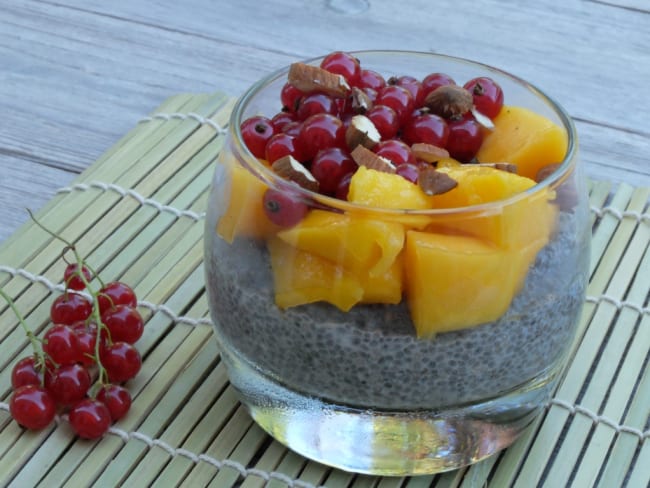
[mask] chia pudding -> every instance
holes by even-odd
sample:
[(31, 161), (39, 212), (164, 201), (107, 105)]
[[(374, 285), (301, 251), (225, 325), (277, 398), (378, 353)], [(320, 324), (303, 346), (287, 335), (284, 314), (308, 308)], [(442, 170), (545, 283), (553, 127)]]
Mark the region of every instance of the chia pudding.
[[(552, 240), (540, 251), (528, 272), (522, 289), (515, 297), (506, 313), (496, 321), (456, 331), (436, 334), (432, 339), (417, 338), (406, 304), (390, 305), (379, 304), (357, 305), (346, 313), (327, 303), (316, 303), (280, 310), (274, 301), (272, 269), (265, 243), (240, 237), (229, 245), (215, 233), (216, 212), (211, 212), (206, 230), (206, 266), (210, 304), (220, 346), (270, 379), (302, 394), (359, 408), (374, 408), (388, 410), (431, 409), (474, 403), (496, 397), (530, 382), (542, 381), (553, 375), (572, 340), (585, 292), (588, 242), (578, 223), (582, 217), (570, 212), (560, 212)], [(210, 208), (219, 208), (222, 196), (213, 190)]]

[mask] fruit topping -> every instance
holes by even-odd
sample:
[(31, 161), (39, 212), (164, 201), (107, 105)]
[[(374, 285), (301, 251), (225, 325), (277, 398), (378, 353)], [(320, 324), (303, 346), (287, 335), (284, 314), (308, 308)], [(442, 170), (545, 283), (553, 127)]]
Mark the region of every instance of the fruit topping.
[[(569, 184), (556, 190), (541, 185), (535, 192), (529, 189), (552, 173), (567, 151), (567, 132), (548, 118), (522, 107), (504, 105), (503, 89), (490, 77), (477, 77), (460, 86), (447, 73), (434, 72), (420, 80), (405, 73), (388, 77), (363, 67), (352, 54), (337, 51), (325, 57), (319, 66), (293, 63), (280, 94), (281, 111), (271, 119), (257, 114), (241, 123), (241, 135), (249, 150), (280, 178), (270, 189), (263, 178), (241, 166), (236, 158), (222, 157), (228, 191), (224, 194), (224, 211), (217, 223), (217, 233), (230, 244), (237, 236), (265, 241), (273, 271), (275, 302), (282, 309), (324, 300), (344, 311), (358, 304), (407, 302), (418, 337), (486, 323), (502, 315), (520, 288), (537, 254), (553, 235), (558, 209), (571, 209), (577, 199)], [(356, 205), (391, 210), (380, 214), (358, 209), (326, 211), (307, 198), (294, 185)], [(427, 210), (464, 208), (504, 200), (496, 211), (464, 209), (451, 215)]]

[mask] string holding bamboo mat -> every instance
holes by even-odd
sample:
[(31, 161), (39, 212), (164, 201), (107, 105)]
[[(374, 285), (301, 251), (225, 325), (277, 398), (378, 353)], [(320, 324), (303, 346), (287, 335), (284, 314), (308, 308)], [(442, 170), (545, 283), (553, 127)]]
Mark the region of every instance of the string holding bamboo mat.
[[(649, 188), (615, 187), (606, 182), (590, 182), (593, 234), (591, 276), (588, 294), (569, 366), (543, 416), (507, 451), (474, 466), (445, 474), (407, 478), (383, 478), (345, 473), (305, 459), (281, 446), (255, 425), (239, 403), (229, 385), (213, 339), (203, 281), (202, 248), (203, 218), (215, 158), (221, 149), (233, 101), (221, 94), (203, 95), (184, 94), (170, 98), (103, 155), (70, 186), (61, 189), (36, 217), (73, 242), (106, 280), (120, 279), (132, 285), (140, 298), (139, 308), (147, 324), (138, 345), (144, 359), (142, 371), (128, 386), (134, 398), (132, 409), (101, 441), (85, 441), (75, 438), (64, 417), (43, 432), (25, 432), (11, 420), (6, 407), (10, 393), (10, 371), (15, 361), (29, 353), (29, 344), (11, 311), (3, 305), (0, 314), (0, 486), (171, 485), (233, 487), (377, 487), (566, 486), (647, 486), (650, 481), (650, 375), (648, 371), (650, 340), (650, 216), (648, 212)], [(47, 327), (50, 301), (63, 290), (60, 280), (65, 264), (60, 258), (61, 246), (34, 224), (26, 224), (0, 247), (0, 285), (13, 299), (37, 333)]]

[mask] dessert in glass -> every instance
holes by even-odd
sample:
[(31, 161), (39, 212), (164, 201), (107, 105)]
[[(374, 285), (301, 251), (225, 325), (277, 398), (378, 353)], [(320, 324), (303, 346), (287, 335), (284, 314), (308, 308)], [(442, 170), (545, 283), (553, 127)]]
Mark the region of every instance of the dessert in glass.
[(206, 280), (216, 339), (231, 382), (255, 421), (276, 439), (306, 457), (344, 470), (382, 475), (408, 475), (441, 472), (474, 463), (510, 445), (543, 409), (560, 375), (574, 337), (587, 283), (590, 232), (585, 178), (578, 159), (576, 129), (565, 111), (533, 85), (489, 66), (448, 56), (403, 51), (336, 52), (294, 64), (259, 81), (242, 96), (232, 112), (227, 139), (218, 159), (207, 214), (205, 238)]

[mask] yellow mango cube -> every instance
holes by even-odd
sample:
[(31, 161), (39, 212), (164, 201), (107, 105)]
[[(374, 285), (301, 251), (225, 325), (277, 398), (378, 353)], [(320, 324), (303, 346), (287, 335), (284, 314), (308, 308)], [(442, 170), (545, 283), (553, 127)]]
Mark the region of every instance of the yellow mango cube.
[(477, 238), (459, 235), (439, 234), (412, 230), (407, 232), (405, 258), (407, 299), (410, 312), (418, 337), (429, 338), (436, 334), (475, 326), (498, 319), (507, 309), (513, 297), (523, 282), (528, 266), (523, 259), (512, 259), (511, 253)]
[(280, 239), (297, 248), (341, 265), (348, 271), (368, 273), (373, 276), (380, 276), (388, 271), (404, 246), (404, 229), (401, 224), (394, 222), (384, 222), (363, 217), (320, 210), (312, 210), (303, 220), (293, 227), (277, 234)]
[(568, 145), (568, 135), (564, 129), (549, 119), (526, 108), (513, 106), (504, 106), (493, 122), (495, 127), (485, 138), (476, 156), (480, 162), (507, 162), (516, 164), (518, 168), (518, 174), (534, 179), (539, 169), (549, 164), (562, 162), (566, 154)]
[[(554, 228), (557, 215), (557, 207), (551, 203), (555, 195), (547, 187), (509, 204), (497, 205), (489, 210), (467, 211), (448, 219), (442, 218), (437, 219), (427, 228), (432, 231), (447, 229), (455, 233), (464, 233), (489, 241), (503, 248), (519, 250), (533, 242), (537, 243), (538, 250), (546, 244)], [(455, 208), (481, 204), (503, 200), (532, 188), (537, 183), (529, 178), (493, 168), (470, 165), (440, 169), (458, 182), (458, 186), (450, 191), (433, 197), (434, 207), (439, 208)]]
[[(432, 197), (424, 193), (419, 186), (410, 182), (398, 175), (378, 171), (360, 166), (351, 179), (348, 195), (348, 202), (379, 208), (401, 210), (423, 210), (432, 208)], [(400, 222), (412, 228), (422, 228), (428, 224), (430, 219), (426, 216), (410, 215), (403, 213), (398, 213), (394, 215), (387, 215), (382, 218)]]
[(228, 192), (228, 202), (224, 212), (217, 221), (217, 232), (226, 242), (231, 243), (237, 236), (256, 238), (266, 238), (281, 229), (268, 219), (263, 208), (263, 197), (267, 187), (264, 183), (245, 169), (236, 164), (224, 164), (225, 176), (229, 179)]
[(391, 266), (385, 273), (377, 275), (367, 275), (359, 277), (364, 291), (361, 303), (374, 303), (397, 304), (401, 302), (403, 291), (403, 256), (401, 253), (395, 260)]
[(273, 236), (267, 242), (267, 247), (269, 251), (274, 280), (275, 303), (279, 308), (283, 309), (321, 301), (328, 302), (343, 311), (348, 311), (363, 298), (364, 292), (360, 280), (342, 267), (323, 258), (296, 248)]

